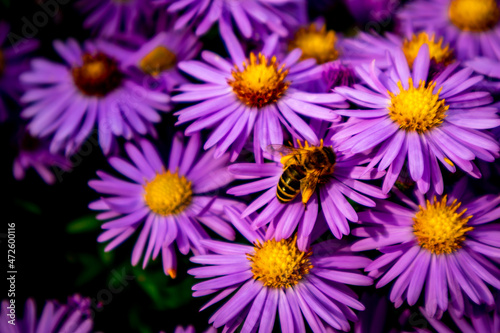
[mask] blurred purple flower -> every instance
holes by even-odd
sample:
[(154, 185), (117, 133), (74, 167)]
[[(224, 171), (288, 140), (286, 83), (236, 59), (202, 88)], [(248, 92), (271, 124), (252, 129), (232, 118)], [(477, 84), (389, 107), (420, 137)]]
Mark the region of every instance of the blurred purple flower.
[(345, 38), (339, 33), (333, 30), (326, 28), (326, 24), (324, 19), (320, 17), (308, 25), (304, 25), (295, 30), (293, 37), (288, 40), (283, 42), (285, 50), (292, 51), (296, 48), (302, 50), (301, 60), (315, 59), (319, 69), (323, 75), (315, 80), (311, 80), (300, 85), (297, 85), (297, 89), (321, 93), (330, 92), (333, 87), (343, 85), (349, 85), (355, 78), (350, 65), (350, 59), (346, 54), (343, 46)]
[(190, 60), (197, 56), (201, 48), (201, 44), (195, 36), (189, 30), (181, 31), (168, 30), (159, 32), (149, 40), (141, 36), (132, 35), (128, 36), (128, 42), (137, 46), (135, 52), (128, 54), (123, 60), (123, 66), (127, 68), (133, 68), (138, 75), (143, 77), (143, 81), (149, 82), (149, 85), (156, 85), (155, 90), (163, 90), (170, 92), (181, 83), (187, 83), (188, 81), (181, 74), (177, 66), (179, 62)]
[[(167, 5), (167, 11), (171, 13), (180, 13), (175, 25), (175, 29), (183, 29), (188, 25), (196, 25), (196, 34), (199, 36), (207, 33), (214, 23), (224, 21), (226, 25), (223, 29), (232, 29), (231, 23), (235, 23), (242, 35), (246, 38), (256, 37), (260, 38), (270, 33), (275, 33), (283, 37), (288, 35), (290, 27), (295, 27), (305, 21), (306, 9), (304, 0), (187, 0), (183, 1), (171, 0), (153, 0), (153, 3), (161, 5)], [(220, 28), (222, 31), (223, 27), (221, 24)]]
[(99, 35), (107, 37), (114, 37), (116, 34), (136, 32), (141, 29), (144, 24), (147, 24), (153, 13), (153, 9), (150, 0), (76, 0), (75, 7), (85, 15), (87, 16), (84, 22), (83, 27), (87, 29), (91, 29)]
[(500, 195), (487, 195), (477, 198), (471, 197), (465, 178), (460, 181), (445, 196), (425, 196), (417, 190), (414, 192), (416, 200), (407, 197), (399, 191), (394, 191), (401, 203), (395, 203), (387, 201), (377, 201), (377, 206), (367, 211), (358, 213), (363, 226), (352, 230), (353, 235), (364, 238), (350, 246), (353, 251), (379, 250), (383, 254), (365, 269), (371, 277), (380, 278), (375, 287), (380, 288), (394, 281), (389, 299), (399, 308), (406, 298), (409, 305), (414, 305), (424, 290), (425, 296), (425, 310), (429, 316), (441, 315), (450, 306), (454, 308), (460, 316), (464, 313), (464, 300), (470, 300), (477, 304), (495, 305), (495, 301), (486, 284), (500, 289), (500, 269), (493, 263), (498, 260), (500, 232), (497, 223), (492, 223), (500, 218)]
[(8, 41), (7, 37), (10, 29), (8, 24), (4, 22), (0, 22), (0, 122), (3, 122), (8, 116), (8, 108), (5, 102), (10, 100), (19, 103), (19, 99), (24, 91), (24, 87), (19, 80), (19, 76), (25, 71), (29, 69), (29, 56), (39, 45), (38, 41), (32, 39), (20, 41), (13, 45)]
[(346, 86), (347, 87), (353, 87), (357, 80), (353, 68), (349, 65), (345, 65), (339, 62), (335, 62), (330, 64), (325, 64), (322, 78), (325, 83), (328, 90), (334, 89), (336, 87)]
[(492, 59), (484, 57), (477, 57), (471, 60), (465, 62), (464, 65), (472, 69), (479, 74), (483, 75), (487, 78), (481, 84), (481, 88), (490, 92), (495, 95), (500, 94), (500, 53), (497, 59)]
[(500, 11), (497, 0), (417, 0), (409, 3), (401, 9), (397, 15), (404, 31), (431, 31), (444, 38), (455, 51), (458, 60), (468, 60), (478, 56), (483, 56), (491, 58), (498, 58), (500, 41)]
[[(432, 331), (427, 329), (428, 324), (424, 321), (414, 319), (415, 315), (420, 313), (416, 312), (411, 312), (408, 307), (401, 312), (395, 313), (389, 303), (386, 295), (369, 294), (365, 292), (361, 297), (361, 301), (366, 309), (359, 314), (359, 320), (355, 323), (353, 333), (431, 333)], [(441, 333), (452, 333), (445, 331), (437, 331)], [(420, 324), (419, 327), (412, 327), (412, 325)], [(439, 323), (439, 320), (434, 320), (433, 323)]]
[(71, 162), (64, 156), (58, 153), (54, 154), (49, 151), (49, 146), (48, 142), (31, 137), (27, 131), (23, 130), (20, 136), (19, 148), (19, 152), (14, 160), (13, 167), (13, 171), (14, 177), (18, 180), (22, 180), (25, 176), (25, 172), (32, 167), (47, 184), (55, 184), (56, 178), (48, 168), (54, 167), (58, 167), (65, 171), (70, 171), (72, 166)]
[(389, 21), (399, 5), (400, 1), (398, 0), (343, 0), (350, 12), (359, 24), (366, 24), (385, 21)]
[(364, 310), (364, 306), (358, 301), (356, 294), (344, 284), (363, 286), (372, 285), (372, 279), (363, 275), (358, 271), (370, 263), (370, 259), (354, 255), (340, 247), (338, 241), (332, 240), (315, 244), (306, 251), (300, 251), (296, 244), (296, 237), (277, 241), (271, 236), (266, 236), (259, 230), (255, 231), (250, 228), (250, 219), (240, 219), (241, 212), (233, 207), (226, 207), (226, 213), (239, 231), (252, 245), (229, 243), (211, 240), (205, 240), (201, 243), (214, 254), (193, 256), (190, 261), (207, 266), (189, 270), (188, 273), (196, 277), (210, 279), (193, 286), (193, 297), (199, 297), (221, 292), (205, 305), (202, 310), (231, 295), (226, 303), (219, 308), (209, 321), (217, 328), (224, 325), (224, 331), (233, 332), (242, 324), (241, 332), (254, 332), (258, 328), (259, 332), (271, 333), (274, 326), (277, 312), (282, 332), (306, 332), (302, 314), (314, 333), (325, 332), (325, 325), (344, 331), (350, 331), (349, 321), (356, 321), (357, 317), (351, 309)]
[(391, 33), (387, 33), (383, 36), (373, 33), (368, 33), (360, 32), (356, 37), (344, 39), (343, 44), (344, 53), (352, 65), (369, 64), (375, 60), (375, 66), (381, 69), (385, 69), (392, 68), (393, 64), (389, 55), (399, 50), (402, 50), (411, 69), (422, 45), (426, 44), (429, 48), (430, 64), (430, 76), (434, 76), (442, 71), (447, 66), (455, 61), (453, 51), (448, 45), (443, 42), (443, 38), (432, 33), (422, 32), (415, 32), (409, 33), (409, 37), (405, 38)]
[(462, 316), (460, 312), (453, 308), (450, 308), (448, 313), (456, 325), (462, 332), (469, 333), (481, 332), (482, 333), (495, 333), (500, 332), (500, 294), (497, 289), (495, 296), (495, 303), (493, 306), (477, 305), (470, 302), (465, 302), (465, 316)]
[[(194, 327), (190, 325), (185, 328), (184, 329), (181, 325), (177, 326), (174, 332), (175, 333), (196, 333), (196, 331)], [(204, 333), (217, 333), (217, 330), (213, 327), (210, 327), (206, 330), (202, 332)], [(166, 333), (163, 331), (159, 332), (162, 333)]]
[(54, 41), (54, 47), (66, 64), (55, 63), (44, 59), (36, 59), (32, 61), (32, 69), (21, 76), (21, 81), (29, 86), (21, 101), (29, 104), (21, 114), (24, 118), (32, 118), (27, 127), (33, 136), (41, 138), (51, 136), (50, 152), (55, 153), (63, 148), (67, 155), (76, 152), (91, 132), (95, 124), (98, 124), (99, 143), (105, 154), (110, 152), (116, 136), (122, 136), (129, 140), (136, 136), (156, 133), (153, 124), (162, 120), (157, 110), (170, 111), (170, 98), (168, 94), (148, 90), (127, 75), (122, 64), (117, 61), (126, 57), (130, 52), (104, 41), (86, 42), (83, 50), (73, 38), (66, 42)]
[[(126, 151), (133, 164), (119, 157), (109, 157), (109, 163), (118, 171), (131, 180), (122, 180), (101, 171), (96, 172), (100, 179), (90, 181), (88, 185), (98, 192), (110, 196), (102, 197), (89, 205), (89, 209), (103, 211), (96, 217), (101, 220), (109, 220), (101, 226), (105, 230), (98, 238), (99, 242), (111, 241), (104, 250), (110, 251), (126, 240), (138, 229), (142, 229), (134, 248), (131, 262), (135, 266), (144, 254), (143, 268), (148, 264), (150, 258), (155, 259), (162, 252), (164, 272), (172, 277), (176, 277), (176, 254), (173, 246), (175, 242), (181, 253), (185, 255), (191, 250), (195, 253), (205, 254), (206, 250), (201, 245), (200, 241), (209, 237), (202, 224), (226, 239), (233, 240), (235, 234), (223, 213), (223, 205), (244, 205), (232, 200), (217, 197), (213, 194), (234, 179), (227, 171), (227, 163), (229, 158), (227, 154), (216, 160), (212, 158), (212, 151), (200, 155), (201, 140), (198, 135), (192, 136), (185, 147), (183, 143), (183, 136), (178, 134), (174, 136), (168, 165), (165, 165), (152, 145), (144, 139), (139, 141), (139, 148), (128, 142), (125, 146)], [(144, 249), (149, 238), (149, 242), (145, 254)]]
[(55, 301), (49, 300), (46, 303), (39, 318), (37, 319), (36, 305), (33, 299), (28, 299), (25, 305), (24, 316), (21, 320), (18, 315), (19, 311), (15, 311), (16, 320), (14, 325), (8, 323), (10, 310), (7, 308), (12, 305), (6, 300), (2, 301), (1, 308), (0, 332), (5, 333), (25, 333), (29, 332), (46, 333), (91, 333), (93, 326), (93, 321), (91, 317), (90, 305), (91, 305), (90, 299), (77, 295), (68, 298), (67, 305), (62, 305)]
[(336, 113), (352, 117), (333, 138), (339, 141), (339, 150), (352, 153), (358, 153), (375, 149), (370, 167), (378, 165), (378, 170), (388, 169), (383, 186), (383, 192), (389, 192), (400, 174), (406, 160), (411, 178), (416, 181), (420, 190), (425, 193), (432, 187), (440, 194), (443, 190), (443, 179), (437, 160), (452, 173), (456, 171), (456, 165), (477, 179), (482, 175), (472, 161), (477, 158), (492, 163), (498, 155), (500, 147), (498, 143), (485, 129), (491, 129), (500, 125), (500, 119), (497, 114), (498, 109), (490, 104), (493, 100), (489, 92), (471, 91), (472, 87), (483, 80), (481, 76), (472, 76), (472, 69), (463, 69), (453, 74), (458, 64), (450, 65), (432, 81), (427, 83), (430, 65), (429, 48), (427, 44), (422, 44), (411, 70), (402, 50), (395, 50), (392, 59), (393, 67), (385, 73), (372, 66), (360, 66), (356, 68), (357, 74), (365, 82), (365, 86), (357, 85), (353, 88), (339, 87), (334, 90), (354, 103), (365, 108), (358, 110), (336, 110)]

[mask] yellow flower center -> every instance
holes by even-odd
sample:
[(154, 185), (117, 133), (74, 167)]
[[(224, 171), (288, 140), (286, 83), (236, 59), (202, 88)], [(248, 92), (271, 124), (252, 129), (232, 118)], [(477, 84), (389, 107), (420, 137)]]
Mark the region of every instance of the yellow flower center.
[(83, 66), (72, 68), (72, 74), (74, 82), (81, 92), (90, 96), (104, 96), (118, 87), (121, 83), (123, 77), (115, 60), (102, 53), (98, 53), (93, 55), (87, 53), (83, 55)]
[(159, 174), (157, 174), (155, 178), (144, 186), (145, 190), (145, 194), (144, 196), (146, 203), (151, 210), (157, 214), (165, 216), (178, 214), (184, 210), (191, 202), (193, 192), (191, 184), (184, 176), (179, 176), (177, 172), (173, 174), (169, 171)]
[(437, 83), (430, 82), (428, 86), (422, 80), (419, 84), (418, 88), (414, 87), (412, 77), (409, 80), (409, 89), (406, 91), (399, 80), (398, 85), (400, 92), (396, 95), (389, 91), (391, 99), (391, 103), (389, 107), (389, 116), (394, 122), (398, 123), (400, 128), (409, 131), (416, 131), (419, 133), (423, 133), (441, 124), (446, 116), (446, 112), (449, 108), (444, 99), (438, 99), (442, 88), (440, 88), (436, 94), (432, 93)]
[(0, 78), (3, 75), (5, 67), (5, 59), (2, 51), (0, 49)]
[(234, 92), (241, 101), (250, 106), (260, 108), (265, 105), (273, 103), (280, 99), (291, 83), (284, 81), (289, 71), (284, 69), (285, 65), (279, 67), (274, 56), (268, 61), (265, 56), (259, 53), (257, 58), (254, 53), (250, 53), (250, 58), (249, 63), (245, 62), (243, 64), (244, 69), (241, 72), (235, 65), (235, 70), (232, 71), (233, 80), (228, 80), (228, 84), (232, 87)]
[(432, 61), (433, 59), (435, 63), (440, 64), (447, 65), (453, 62), (453, 54), (449, 47), (448, 43), (445, 47), (442, 46), (443, 40), (442, 36), (438, 41), (435, 41), (435, 36), (433, 33), (430, 38), (426, 32), (422, 32), (417, 35), (413, 35), (411, 40), (405, 39), (403, 43), (402, 49), (405, 55), (409, 65), (411, 69), (415, 60), (422, 45), (427, 44), (429, 48), (430, 58)]
[(316, 26), (313, 22), (309, 27), (302, 27), (296, 32), (294, 38), (289, 43), (289, 51), (299, 47), (302, 51), (301, 59), (303, 60), (312, 58), (316, 59), (317, 63), (321, 64), (335, 60), (339, 58), (339, 52), (336, 48), (337, 36), (333, 30), (326, 30), (326, 26), (324, 25), (318, 30)]
[(297, 237), (295, 236), (292, 238), (284, 239), (278, 242), (274, 240), (269, 240), (261, 244), (258, 240), (255, 246), (253, 254), (248, 254), (248, 258), (251, 262), (251, 270), (254, 275), (253, 278), (262, 282), (264, 286), (276, 288), (286, 287), (287, 288), (296, 285), (313, 267), (309, 258), (312, 254), (312, 251), (305, 252), (299, 251), (296, 244)]
[(163, 46), (158, 46), (149, 53), (143, 58), (139, 61), (139, 66), (144, 73), (155, 76), (159, 75), (160, 73), (169, 69), (175, 66), (176, 62), (176, 55), (170, 50)]
[(455, 199), (451, 205), (447, 205), (447, 196), (445, 195), (441, 201), (437, 201), (435, 196), (433, 205), (428, 199), (426, 208), (419, 206), (420, 210), (415, 214), (413, 229), (416, 237), (420, 246), (435, 254), (441, 254), (445, 253), (449, 254), (461, 248), (467, 232), (473, 230), (472, 226), (466, 226), (472, 215), (464, 217), (463, 216), (467, 209), (463, 209), (459, 214), (457, 211), (461, 204)]
[(497, 24), (500, 18), (500, 11), (496, 0), (452, 0), (450, 4), (448, 13), (451, 22), (460, 29), (464, 31), (478, 32), (482, 32), (490, 30)]

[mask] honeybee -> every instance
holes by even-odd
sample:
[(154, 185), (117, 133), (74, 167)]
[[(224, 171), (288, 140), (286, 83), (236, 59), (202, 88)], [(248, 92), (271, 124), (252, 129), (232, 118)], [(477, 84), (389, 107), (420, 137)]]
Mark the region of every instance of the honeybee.
[(279, 180), (277, 187), (277, 199), (282, 203), (287, 203), (291, 201), (301, 192), (302, 194), (302, 201), (305, 206), (315, 191), (318, 184), (326, 183), (328, 179), (332, 175), (336, 161), (336, 156), (332, 148), (323, 146), (323, 140), (321, 140), (319, 147), (315, 146), (310, 146), (306, 140), (304, 147), (298, 139), (299, 148), (283, 146), (276, 147), (275, 150), (279, 151), (282, 156), (281, 161), (284, 170)]

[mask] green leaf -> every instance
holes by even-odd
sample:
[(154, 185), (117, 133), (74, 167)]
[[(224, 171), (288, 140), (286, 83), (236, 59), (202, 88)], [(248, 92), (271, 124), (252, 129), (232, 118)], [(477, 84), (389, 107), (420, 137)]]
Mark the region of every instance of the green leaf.
[(171, 309), (177, 308), (191, 302), (191, 287), (194, 283), (194, 278), (188, 277), (178, 282), (165, 275), (163, 270), (155, 271), (145, 271), (140, 268), (135, 267), (134, 270), (137, 277), (137, 281), (141, 288), (146, 292), (153, 302), (156, 308), (161, 311)]
[(190, 277), (185, 278), (181, 283), (174, 286), (166, 287), (165, 290), (163, 302), (158, 308), (161, 310), (177, 308), (184, 305), (188, 304), (192, 299), (192, 287), (196, 282), (193, 277), (189, 276)]
[(103, 271), (104, 267), (100, 261), (95, 256), (88, 254), (81, 253), (76, 255), (76, 261), (80, 262), (83, 266), (83, 270), (75, 282), (76, 286), (81, 286), (87, 283), (92, 280)]
[(40, 207), (36, 204), (35, 203), (19, 199), (15, 199), (15, 204), (27, 211), (33, 214), (37, 215), (41, 215), (42, 212), (41, 211)]
[(100, 226), (101, 225), (101, 221), (97, 220), (94, 215), (89, 215), (85, 216), (69, 222), (66, 228), (66, 232), (70, 234), (75, 234), (89, 232), (97, 230)]
[(99, 256), (102, 262), (107, 265), (111, 264), (114, 261), (115, 255), (114, 251), (112, 251), (106, 252), (105, 249), (106, 245), (104, 244), (99, 244), (99, 248), (98, 250)]
[(138, 307), (134, 306), (134, 308), (129, 311), (129, 320), (130, 328), (134, 330), (135, 331), (142, 333), (153, 333), (153, 331), (141, 320), (140, 315), (141, 310)]

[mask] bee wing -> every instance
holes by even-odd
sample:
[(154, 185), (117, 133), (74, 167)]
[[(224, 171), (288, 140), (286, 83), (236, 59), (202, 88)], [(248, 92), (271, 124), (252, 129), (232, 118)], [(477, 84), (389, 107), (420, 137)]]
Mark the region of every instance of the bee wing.
[(284, 155), (287, 155), (293, 153), (296, 149), (293, 147), (288, 146), (280, 144), (271, 144), (266, 147), (265, 151), (272, 155), (277, 157), (280, 158)]
[(300, 181), (300, 188), (302, 196), (302, 201), (304, 205), (306, 205), (310, 198), (314, 193), (317, 185), (319, 181), (320, 173), (320, 171), (315, 171), (311, 173), (310, 173)]
[(309, 154), (310, 152), (309, 150), (302, 148), (297, 148), (290, 146), (283, 145), (277, 144), (271, 144), (266, 147), (265, 151), (275, 156), (282, 157), (282, 156), (291, 155), (300, 155)]

